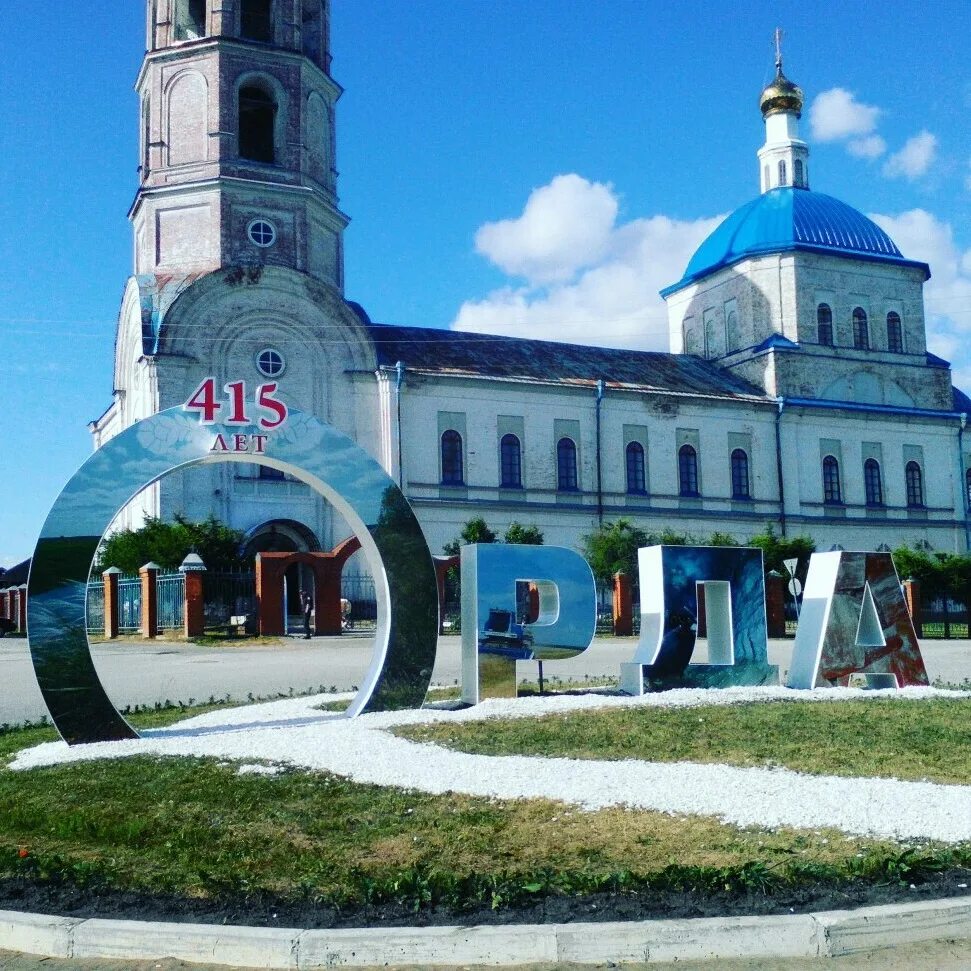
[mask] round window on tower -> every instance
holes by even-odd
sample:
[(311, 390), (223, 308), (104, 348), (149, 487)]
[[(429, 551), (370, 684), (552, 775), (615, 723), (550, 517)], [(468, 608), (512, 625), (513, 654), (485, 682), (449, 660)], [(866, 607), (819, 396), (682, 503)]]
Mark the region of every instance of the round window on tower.
[(263, 248), (272, 246), (276, 240), (276, 230), (273, 224), (264, 219), (254, 219), (248, 226), (247, 230), (250, 241), (256, 245)]
[(279, 377), (285, 369), (285, 361), (282, 354), (274, 348), (266, 348), (258, 353), (256, 357), (256, 365), (257, 369), (263, 376), (272, 378)]

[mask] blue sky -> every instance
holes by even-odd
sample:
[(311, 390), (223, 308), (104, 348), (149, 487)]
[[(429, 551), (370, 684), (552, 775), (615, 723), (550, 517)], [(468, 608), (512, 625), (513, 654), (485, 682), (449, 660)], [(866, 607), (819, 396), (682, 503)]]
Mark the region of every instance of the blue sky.
[[(677, 278), (693, 249), (716, 220), (758, 193), (755, 152), (764, 138), (757, 96), (772, 74), (771, 31), (784, 26), (786, 71), (807, 93), (801, 131), (811, 144), (812, 185), (876, 216), (908, 257), (930, 261), (934, 276), (926, 292), (931, 348), (954, 363), (958, 383), (971, 391), (971, 360), (964, 337), (971, 326), (971, 77), (964, 46), (971, 33), (971, 4), (939, 0), (934, 4), (849, 2), (820, 9), (803, 2), (668, 3), (626, 0), (333, 0), (333, 74), (346, 90), (337, 110), (341, 206), (353, 219), (346, 238), (346, 289), (377, 321), (475, 329), (640, 347), (664, 347), (663, 312), (655, 290)], [(28, 556), (55, 495), (91, 450), (86, 424), (110, 403), (115, 318), (132, 255), (126, 213), (136, 189), (137, 107), (132, 87), (144, 48), (143, 5), (134, 0), (39, 6), (36, 15), (8, 19), (5, 28), (6, 91), (0, 179), (7, 231), (0, 235), (0, 407), (6, 419), (0, 462), (0, 566)]]

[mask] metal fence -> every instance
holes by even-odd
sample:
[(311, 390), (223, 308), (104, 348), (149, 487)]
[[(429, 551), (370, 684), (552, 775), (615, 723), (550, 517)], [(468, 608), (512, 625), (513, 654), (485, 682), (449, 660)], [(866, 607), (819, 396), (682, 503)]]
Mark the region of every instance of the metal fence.
[(141, 626), (141, 579), (137, 576), (120, 576), (119, 581), (119, 633), (133, 633), (139, 631)]
[(177, 572), (168, 574), (158, 574), (156, 583), (158, 619), (157, 625), (159, 630), (170, 630), (183, 628), (184, 621), (185, 575)]
[(88, 634), (103, 635), (105, 628), (104, 605), (104, 585), (102, 581), (88, 583), (87, 587), (86, 608), (86, 626)]
[(924, 599), (921, 604), (920, 617), (922, 636), (927, 638), (964, 639), (969, 637), (969, 626), (968, 607), (963, 603), (944, 597), (931, 600)]
[[(251, 572), (224, 573), (207, 571), (203, 576), (204, 616), (206, 629), (228, 626), (231, 617), (245, 615), (247, 631), (255, 634), (258, 624), (255, 584), (255, 574)], [(184, 626), (185, 577), (182, 573), (158, 574), (157, 583), (158, 607), (158, 629), (163, 630), (177, 630)], [(369, 574), (349, 574), (342, 577), (342, 596), (351, 603), (350, 620), (352, 624), (367, 626), (376, 622), (377, 610), (374, 580)], [(141, 627), (141, 579), (137, 576), (119, 576), (119, 633), (137, 633)], [(91, 580), (87, 587), (86, 623), (89, 634), (103, 634), (105, 625), (103, 580)]]
[(374, 580), (371, 576), (363, 574), (346, 574), (341, 577), (341, 596), (350, 602), (351, 610), (349, 619), (352, 625), (362, 623), (367, 624), (376, 622), (377, 616), (377, 610)]
[(203, 576), (204, 614), (206, 628), (221, 627), (227, 625), (232, 617), (246, 616), (247, 631), (254, 634), (257, 629), (257, 619), (255, 581), (255, 574), (251, 572), (207, 572)]
[[(119, 633), (137, 633), (141, 627), (141, 581), (139, 576), (119, 576)], [(87, 585), (86, 608), (86, 627), (89, 634), (104, 635), (105, 628), (104, 581), (99, 579), (89, 581)]]

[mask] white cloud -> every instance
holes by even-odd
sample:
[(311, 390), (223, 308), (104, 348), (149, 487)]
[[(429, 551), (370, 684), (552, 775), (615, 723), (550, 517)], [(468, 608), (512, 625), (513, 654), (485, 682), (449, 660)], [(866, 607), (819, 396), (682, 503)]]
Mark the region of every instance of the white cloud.
[(873, 132), (881, 111), (878, 107), (864, 104), (856, 100), (854, 93), (840, 87), (835, 87), (817, 95), (810, 108), (810, 120), (813, 136), (818, 142), (838, 141), (856, 136), (865, 136)]
[(931, 266), (932, 276), (925, 286), (924, 297), (929, 350), (952, 362), (954, 370), (954, 384), (971, 394), (971, 356), (967, 355), (968, 339), (971, 334), (971, 316), (967, 313), (971, 305), (971, 249), (962, 251), (955, 241), (951, 224), (922, 209), (915, 209), (895, 216), (874, 214), (870, 217), (887, 231), (907, 258), (926, 262)]
[(476, 249), (508, 274), (526, 277), (532, 284), (568, 280), (581, 268), (599, 261), (611, 235), (618, 210), (618, 201), (609, 185), (591, 182), (575, 174), (556, 176), (550, 183), (532, 192), (520, 217), (486, 224), (479, 228), (475, 238)]
[[(694, 250), (724, 217), (682, 221), (659, 215), (615, 225), (612, 218), (606, 233), (591, 234), (597, 245), (586, 249), (583, 261), (550, 258), (545, 264), (536, 257), (530, 262), (529, 286), (506, 286), (479, 300), (464, 302), (451, 326), (466, 331), (611, 346), (664, 350), (668, 348), (667, 314), (658, 290), (680, 279)], [(575, 209), (557, 214), (569, 240), (574, 227), (587, 216), (590, 197), (583, 187), (606, 189), (610, 194), (611, 208), (601, 199), (597, 210), (616, 212), (617, 198), (605, 186), (598, 187), (577, 176), (558, 176), (546, 187), (533, 191), (522, 217), (502, 225), (517, 226), (526, 222), (535, 198), (546, 199), (566, 180), (572, 180), (569, 192), (558, 191), (559, 206), (574, 203)], [(478, 249), (507, 272), (523, 272), (522, 265), (509, 259), (510, 248), (488, 251), (479, 244)], [(544, 249), (547, 254), (567, 253), (569, 247), (557, 239), (547, 238)]]
[(891, 178), (903, 177), (913, 180), (925, 174), (936, 156), (938, 140), (933, 134), (925, 130), (907, 140), (902, 149), (889, 157), (883, 168), (884, 175)]
[(846, 146), (848, 152), (855, 157), (871, 160), (876, 158), (883, 154), (886, 150), (886, 141), (879, 135), (874, 134), (861, 138), (853, 139), (848, 142)]

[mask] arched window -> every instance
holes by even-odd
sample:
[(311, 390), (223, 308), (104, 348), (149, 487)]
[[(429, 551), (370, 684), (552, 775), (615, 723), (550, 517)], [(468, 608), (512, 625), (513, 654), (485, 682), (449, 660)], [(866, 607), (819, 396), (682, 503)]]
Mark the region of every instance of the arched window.
[(575, 443), (572, 439), (565, 437), (559, 440), (557, 444), (557, 488), (561, 491), (578, 491), (577, 451)]
[(500, 444), (500, 485), (504, 488), (522, 488), (521, 442), (515, 434), (507, 434), (502, 437)]
[(276, 161), (274, 132), (277, 107), (274, 98), (261, 87), (250, 85), (241, 88), (239, 92), (239, 154), (241, 158), (271, 164)]
[(243, 38), (261, 42), (272, 42), (273, 38), (272, 5), (271, 0), (242, 0), (240, 20), (240, 33)]
[(829, 305), (825, 303), (820, 303), (817, 308), (817, 337), (819, 345), (833, 346), (833, 341), (832, 311)]
[(898, 313), (894, 311), (890, 311), (887, 315), (887, 342), (888, 350), (899, 353), (903, 352), (903, 345), (901, 319)]
[(699, 341), (698, 336), (698, 328), (691, 323), (685, 321), (684, 330), (684, 353), (689, 354), (697, 354)]
[(852, 315), (854, 342), (854, 347), (858, 349), (869, 349), (868, 321), (866, 312), (860, 307), (856, 307), (853, 311)]
[(802, 188), (805, 184), (804, 173), (804, 162), (800, 159), (794, 159), (794, 185)]
[(779, 160), (778, 166), (779, 186), (788, 186), (788, 181), (787, 168), (785, 160)]
[(645, 457), (644, 449), (640, 442), (630, 441), (626, 448), (626, 469), (627, 493), (641, 495), (646, 493), (646, 480)]
[(739, 331), (738, 316), (736, 311), (730, 311), (727, 316), (726, 323), (726, 332), (727, 350), (729, 353), (738, 349), (741, 344), (741, 336)]
[(750, 499), (749, 466), (748, 456), (744, 449), (734, 449), (731, 454), (731, 471), (732, 499), (745, 500)]
[(696, 450), (691, 445), (685, 444), (680, 449), (678, 455), (679, 481), (679, 494), (684, 497), (695, 497), (699, 496), (698, 481), (698, 463)]
[(880, 465), (875, 459), (871, 458), (864, 462), (864, 481), (866, 505), (871, 506), (883, 506), (882, 479)]
[(922, 471), (920, 465), (915, 461), (911, 461), (906, 464), (905, 470), (907, 505), (912, 508), (920, 508), (924, 506), (924, 500), (922, 480)]
[(822, 467), (824, 502), (832, 504), (842, 504), (842, 499), (840, 481), (839, 463), (834, 456), (828, 455), (823, 460)]
[(452, 428), (444, 432), (441, 437), (441, 482), (445, 485), (464, 485), (463, 451), (462, 436)]
[(174, 31), (176, 40), (188, 40), (204, 37), (206, 33), (206, 0), (177, 0), (175, 15), (175, 24)]

